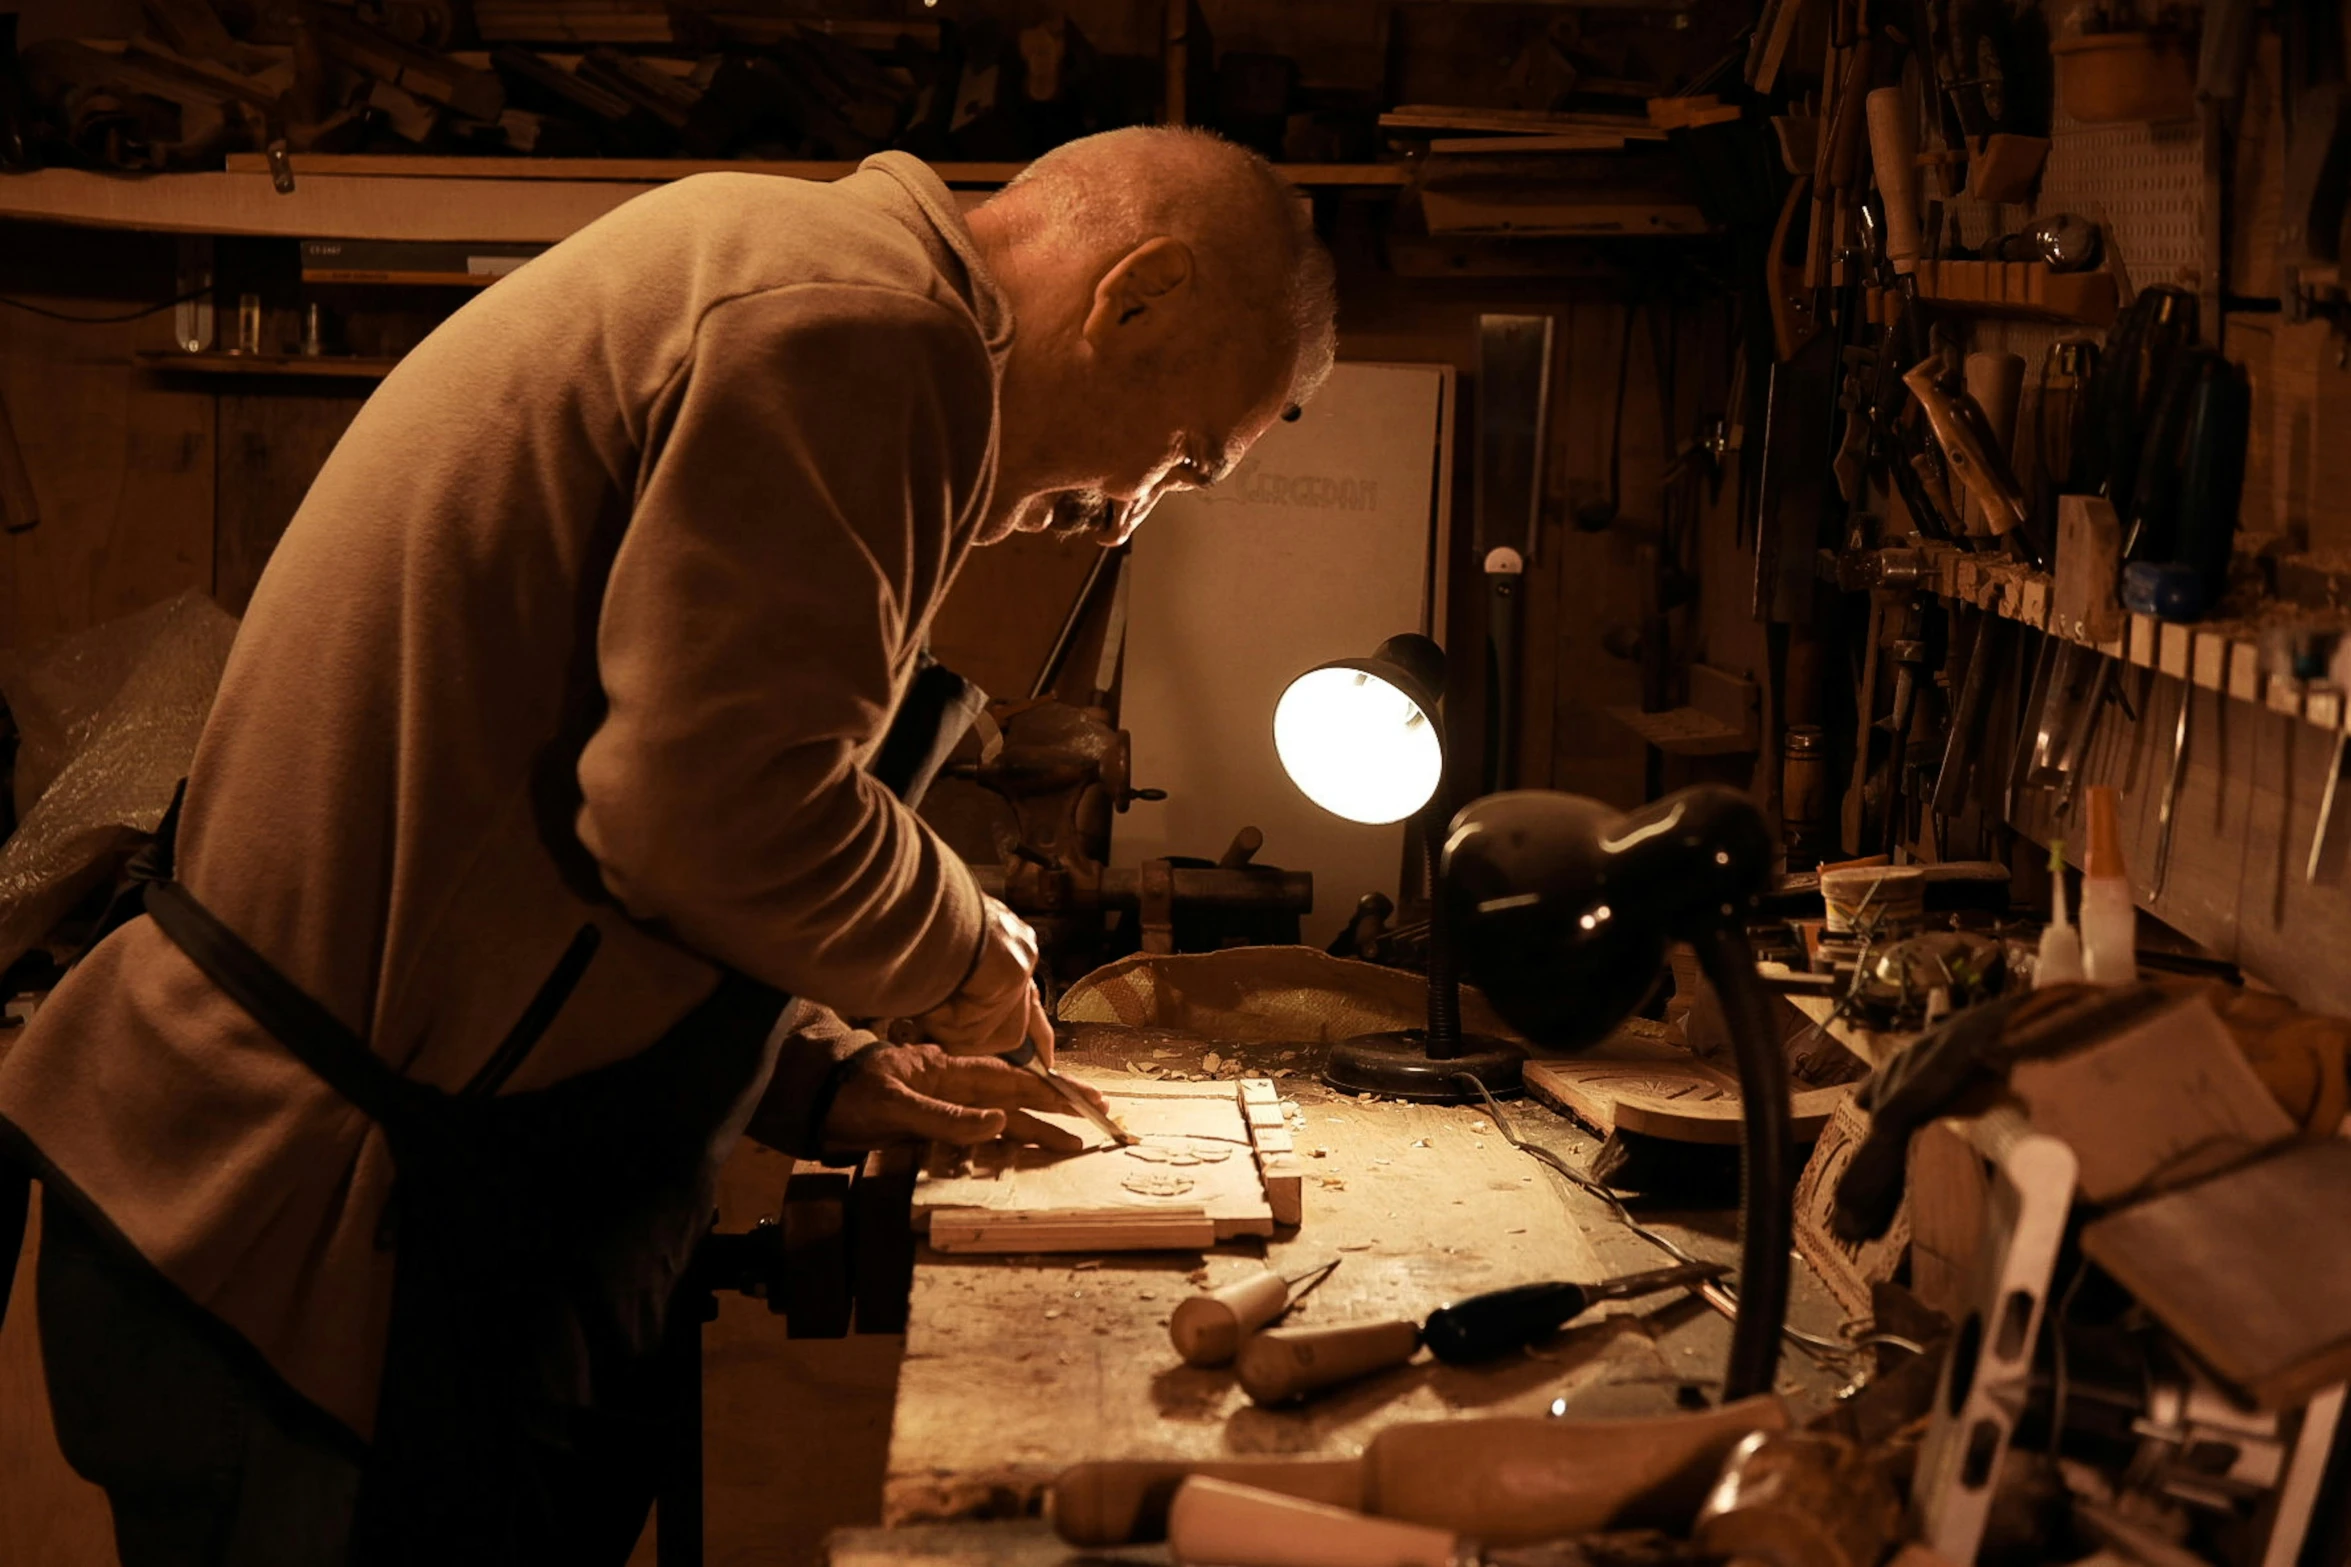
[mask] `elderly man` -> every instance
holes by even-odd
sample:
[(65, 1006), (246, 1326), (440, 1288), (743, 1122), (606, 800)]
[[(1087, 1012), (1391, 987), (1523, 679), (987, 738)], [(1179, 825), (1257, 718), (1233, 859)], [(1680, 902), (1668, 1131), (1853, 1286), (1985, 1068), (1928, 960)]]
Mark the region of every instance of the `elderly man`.
[[(413, 352), (357, 417), (301, 507), (258, 588), (194, 763), (170, 861), (135, 918), (83, 959), (0, 1070), (0, 1136), (49, 1191), (39, 1284), (44, 1350), (63, 1450), (110, 1494), (125, 1562), (621, 1561), (648, 1508), (646, 1367), (670, 1292), (708, 1217), (714, 1167), (744, 1128), (807, 1155), (914, 1137), (979, 1142), (1052, 1095), (993, 1055), (1052, 1039), (1032, 987), (1033, 938), (869, 770), (965, 551), (1027, 529), (1123, 538), (1165, 492), (1212, 483), (1315, 387), (1331, 360), (1331, 270), (1289, 188), (1255, 156), (1196, 133), (1136, 129), (1065, 146), (968, 217), (919, 161), (886, 153), (833, 185), (736, 174), (692, 177), (631, 202), (483, 294)], [(840, 1018), (912, 1018), (934, 1046), (883, 1047)]]

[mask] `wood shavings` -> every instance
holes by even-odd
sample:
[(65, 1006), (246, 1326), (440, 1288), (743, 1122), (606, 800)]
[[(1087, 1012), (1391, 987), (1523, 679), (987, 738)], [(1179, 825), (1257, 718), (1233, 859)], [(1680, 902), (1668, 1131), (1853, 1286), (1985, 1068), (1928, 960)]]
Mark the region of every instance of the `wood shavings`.
[(1414, 1148), (1428, 1148), (1432, 1146), (1431, 1141), (1426, 1138), (1420, 1138), (1415, 1140), (1409, 1145)]
[(1191, 1177), (1176, 1174), (1171, 1171), (1145, 1169), (1128, 1174), (1120, 1182), (1125, 1189), (1139, 1195), (1158, 1198), (1170, 1198), (1182, 1195), (1192, 1190), (1195, 1183)]
[(1372, 1243), (1367, 1242), (1342, 1243), (1334, 1249), (1343, 1252), (1360, 1252), (1372, 1249)]
[(1204, 1054), (1201, 1061), (1201, 1066), (1204, 1071), (1214, 1074), (1223, 1064), (1223, 1059), (1217, 1052), (1211, 1051)]

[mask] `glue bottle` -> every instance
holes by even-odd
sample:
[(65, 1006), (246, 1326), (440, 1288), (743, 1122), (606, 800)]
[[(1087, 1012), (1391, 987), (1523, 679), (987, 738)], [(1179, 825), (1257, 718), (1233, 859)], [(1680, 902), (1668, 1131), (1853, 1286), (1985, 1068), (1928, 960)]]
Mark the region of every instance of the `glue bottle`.
[(2087, 792), (2089, 843), (2079, 904), (2080, 946), (2085, 977), (2095, 985), (2125, 985), (2137, 983), (2136, 944), (2136, 911), (2122, 847), (2118, 791), (2109, 786), (2092, 786)]
[(2053, 840), (2050, 846), (2050, 860), (2052, 909), (2051, 918), (2040, 939), (2034, 981), (2035, 989), (2062, 983), (2080, 982), (2084, 977), (2081, 940), (2068, 916), (2062, 840)]

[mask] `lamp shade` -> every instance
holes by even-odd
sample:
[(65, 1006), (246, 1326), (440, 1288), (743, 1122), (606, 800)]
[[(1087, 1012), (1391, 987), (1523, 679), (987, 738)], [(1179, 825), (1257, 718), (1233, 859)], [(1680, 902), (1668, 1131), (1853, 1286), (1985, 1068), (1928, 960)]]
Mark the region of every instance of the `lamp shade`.
[(1321, 808), (1347, 820), (1368, 824), (1396, 823), (1418, 811), (1436, 795), (1443, 773), (1443, 742), (1434, 710), (1441, 679), (1429, 680), (1428, 659), (1442, 656), (1426, 638), (1393, 637), (1369, 659), (1328, 662), (1299, 676), (1284, 690), (1274, 713), (1274, 739), (1278, 758), (1291, 780)]

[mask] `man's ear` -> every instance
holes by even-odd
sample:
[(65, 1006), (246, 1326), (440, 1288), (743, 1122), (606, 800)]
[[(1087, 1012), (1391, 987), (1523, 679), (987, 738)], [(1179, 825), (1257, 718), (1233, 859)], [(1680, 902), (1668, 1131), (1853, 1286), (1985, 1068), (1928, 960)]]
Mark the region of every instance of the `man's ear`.
[(1188, 247), (1178, 239), (1162, 236), (1145, 241), (1116, 263), (1098, 284), (1081, 333), (1088, 343), (1100, 347), (1113, 329), (1146, 320), (1154, 311), (1167, 311), (1189, 291), (1195, 276), (1194, 259)]

